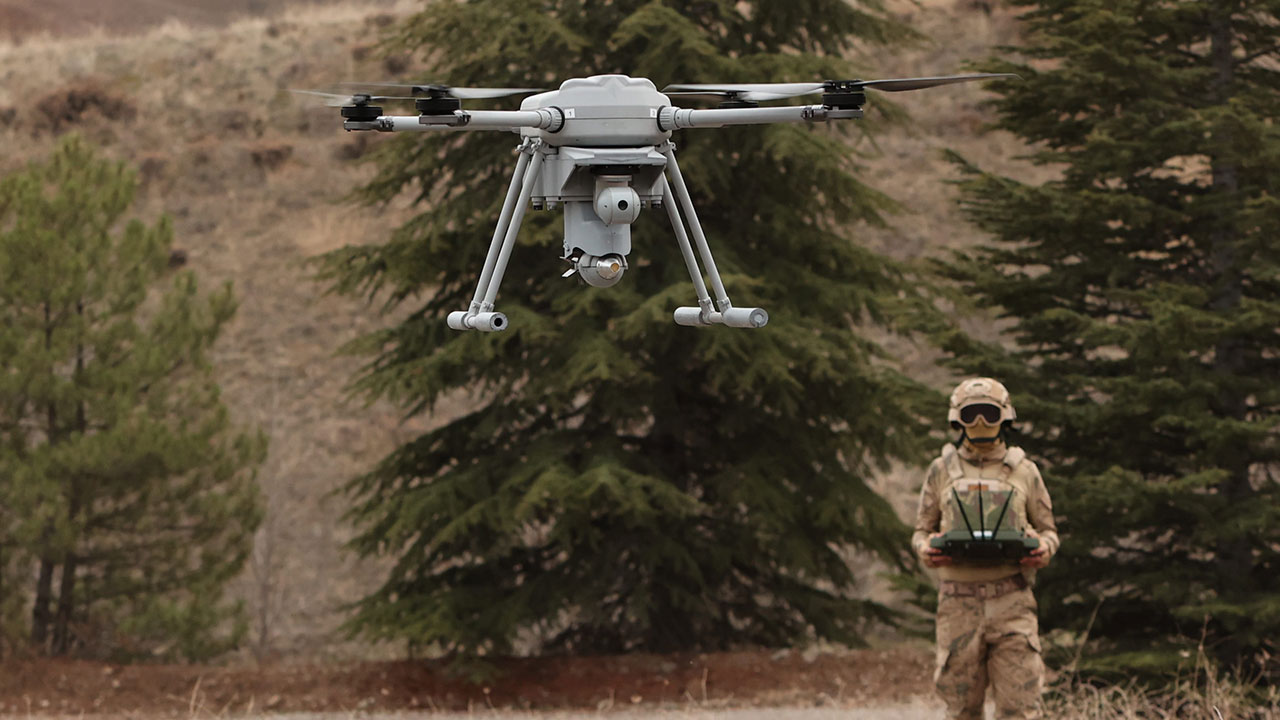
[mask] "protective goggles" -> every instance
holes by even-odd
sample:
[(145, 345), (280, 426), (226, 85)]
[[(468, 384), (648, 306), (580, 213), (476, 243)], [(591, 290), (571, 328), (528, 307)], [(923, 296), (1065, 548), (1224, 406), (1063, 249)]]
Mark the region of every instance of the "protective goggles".
[(1002, 416), (1001, 409), (996, 405), (985, 403), (976, 403), (962, 407), (959, 411), (959, 418), (962, 425), (967, 426), (973, 426), (980, 417), (989, 425), (995, 425), (999, 423)]

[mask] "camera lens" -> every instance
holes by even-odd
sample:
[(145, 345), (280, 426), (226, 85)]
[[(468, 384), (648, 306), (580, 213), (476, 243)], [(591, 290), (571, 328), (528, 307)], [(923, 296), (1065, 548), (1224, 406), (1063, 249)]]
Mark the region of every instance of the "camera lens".
[(624, 211), (628, 209), (629, 203), (625, 200), (618, 200), (617, 206), (619, 210)]

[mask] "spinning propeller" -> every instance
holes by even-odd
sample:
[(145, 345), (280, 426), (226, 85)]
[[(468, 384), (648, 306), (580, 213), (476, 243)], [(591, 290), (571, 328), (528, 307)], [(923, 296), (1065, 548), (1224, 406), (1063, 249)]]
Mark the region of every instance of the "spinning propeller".
[(303, 90), (295, 89), (289, 91), (298, 94), (321, 97), (326, 105), (333, 107), (341, 107), (341, 114), (344, 119), (360, 122), (366, 122), (376, 120), (384, 112), (380, 106), (371, 103), (389, 100), (415, 100), (415, 97), (399, 96), (376, 95), (364, 93), (343, 94), (311, 90)]
[(490, 99), (537, 92), (541, 92), (543, 88), (497, 88), (475, 87), (456, 87), (442, 84), (428, 83), (416, 84), (380, 83), (342, 83), (342, 85), (360, 88), (394, 88), (409, 89), (412, 95), (419, 113), (431, 115), (451, 113), (461, 108), (460, 100)]
[[(393, 100), (414, 101), (419, 114), (436, 115), (446, 115), (461, 109), (460, 101), (466, 99), (489, 99), (542, 91), (540, 88), (490, 88), (456, 87), (438, 84), (365, 83), (345, 82), (339, 86), (354, 88), (352, 93), (339, 93), (309, 90), (291, 90), (291, 92), (323, 98), (326, 105), (343, 108), (342, 117), (356, 121), (372, 121), (381, 115), (381, 108), (371, 103)], [(373, 93), (370, 88), (396, 88), (409, 90), (411, 95), (381, 95)]]
[(1007, 73), (985, 73), (977, 74), (898, 79), (826, 81), (802, 83), (671, 84), (662, 90), (664, 94), (688, 96), (723, 100), (726, 106), (749, 106), (764, 101), (780, 100), (820, 92), (824, 93), (824, 105), (838, 108), (859, 107), (865, 99), (862, 89), (869, 88), (890, 92), (908, 91), (958, 83), (999, 78), (1018, 77)]
[(371, 102), (379, 102), (387, 100), (414, 100), (414, 97), (402, 96), (389, 96), (375, 95), (363, 93), (343, 94), (310, 90), (303, 90), (295, 89), (289, 91), (298, 94), (302, 94), (320, 97), (324, 99), (324, 104), (331, 107), (346, 106), (367, 106)]
[(489, 99), (536, 92), (541, 92), (544, 88), (499, 88), (457, 87), (441, 84), (426, 83), (418, 84), (388, 83), (379, 82), (375, 83), (340, 83), (344, 86), (366, 88), (408, 88), (415, 96), (444, 97), (462, 100), (477, 99)]

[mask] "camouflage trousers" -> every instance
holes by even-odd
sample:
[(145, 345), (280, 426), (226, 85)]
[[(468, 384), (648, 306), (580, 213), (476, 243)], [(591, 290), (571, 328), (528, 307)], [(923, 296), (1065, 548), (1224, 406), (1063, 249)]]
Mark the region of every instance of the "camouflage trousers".
[(1038, 720), (1043, 717), (1040, 704), (1044, 670), (1038, 633), (1037, 604), (1031, 590), (1026, 587), (995, 596), (949, 594), (945, 586), (939, 597), (936, 634), (937, 648), (935, 687), (946, 705), (949, 720), (982, 720), (984, 699), (988, 683), (991, 687), (997, 718), (1001, 720)]

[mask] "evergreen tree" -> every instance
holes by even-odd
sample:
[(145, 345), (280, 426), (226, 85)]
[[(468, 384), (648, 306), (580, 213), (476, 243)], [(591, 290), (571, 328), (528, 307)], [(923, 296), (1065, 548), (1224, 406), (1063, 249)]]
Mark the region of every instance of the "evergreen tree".
[(233, 429), (208, 362), (208, 350), (236, 309), (230, 286), (202, 298), (191, 271), (177, 272), (162, 291), (158, 286), (168, 271), (172, 230), (167, 218), (149, 226), (138, 220), (123, 221), (134, 200), (136, 175), (122, 164), (104, 159), (77, 136), (62, 139), (49, 159), (0, 180), (0, 354), (6, 363), (0, 381), (0, 496), (4, 514), (0, 532), (3, 609), (31, 608), (28, 641), (38, 650), (61, 654), (76, 651), (206, 657), (227, 647), (237, 633), (225, 633), (240, 611), (221, 597), (221, 588), (243, 565), (262, 514), (253, 470), (266, 453), (262, 435)]
[[(361, 601), (350, 626), (362, 635), (473, 655), (510, 652), (518, 634), (544, 639), (543, 650), (594, 652), (725, 648), (742, 642), (779, 646), (817, 637), (855, 643), (865, 622), (891, 620), (889, 609), (861, 598), (839, 549), (852, 545), (900, 567), (907, 533), (889, 505), (866, 484), (876, 465), (922, 455), (922, 402), (935, 409), (937, 396), (901, 375), (879, 346), (854, 331), (856, 324), (886, 325), (908, 285), (898, 269), (852, 240), (860, 223), (878, 223), (892, 202), (860, 181), (846, 139), (823, 128), (779, 125), (677, 133), (680, 161), (732, 298), (769, 309), (771, 324), (762, 330), (677, 328), (670, 312), (693, 301), (693, 288), (664, 213), (648, 212), (635, 224), (631, 270), (618, 286), (602, 290), (561, 278), (561, 212), (528, 214), (497, 304), (512, 322), (502, 334), (459, 333), (446, 328), (446, 313), (468, 306), (514, 163), (514, 137), (500, 133), (420, 134), (390, 140), (377, 155), (378, 175), (362, 192), (371, 203), (413, 191), (424, 210), (384, 243), (350, 247), (327, 257), (329, 277), (340, 291), (388, 296), (387, 309), (412, 303), (415, 313), (350, 348), (373, 357), (355, 388), (370, 398), (391, 399), (411, 414), (429, 412), (442, 397), (467, 397), (467, 413), (401, 446), (369, 473), (349, 483), (357, 552), (397, 559), (386, 583)], [(579, 0), (479, 0), (431, 4), (405, 24), (390, 44), (428, 57), (433, 81), (461, 85), (538, 87), (596, 73), (624, 73), (657, 83), (805, 79), (852, 76), (845, 53), (912, 35), (885, 18), (879, 2), (583, 2)]]
[(1033, 162), (1062, 169), (1058, 180), (1028, 185), (965, 163), (964, 202), (974, 221), (994, 237), (991, 246), (956, 261), (950, 269), (968, 294), (1010, 319), (1019, 350), (1008, 354), (955, 334), (946, 341), (958, 367), (1006, 378), (1032, 431), (1029, 449), (1043, 457), (1065, 540), (1040, 594), (1049, 625), (1084, 630), (1096, 609), (1086, 660), (1096, 669), (1166, 671), (1203, 642), (1223, 662), (1267, 665), (1280, 649), (1280, 502), (1276, 432), (1280, 409), (1280, 297), (1277, 188), (1280, 184), (1280, 73), (1276, 68), (1280, 5), (1251, 1), (1019, 0), (1029, 32), (1024, 63), (991, 62), (988, 69), (1017, 72), (1023, 80), (998, 84), (999, 125), (1034, 145)]

